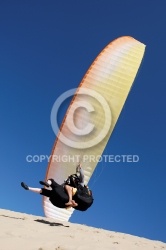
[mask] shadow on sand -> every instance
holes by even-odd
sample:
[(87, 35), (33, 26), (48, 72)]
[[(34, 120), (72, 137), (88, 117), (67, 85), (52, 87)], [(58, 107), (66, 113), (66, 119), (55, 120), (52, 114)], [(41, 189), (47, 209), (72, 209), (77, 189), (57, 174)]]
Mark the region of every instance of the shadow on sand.
[(52, 222), (41, 219), (35, 219), (37, 220), (33, 220), (40, 223), (47, 224), (51, 226), (57, 226), (70, 227), (65, 225), (64, 225), (61, 223)]

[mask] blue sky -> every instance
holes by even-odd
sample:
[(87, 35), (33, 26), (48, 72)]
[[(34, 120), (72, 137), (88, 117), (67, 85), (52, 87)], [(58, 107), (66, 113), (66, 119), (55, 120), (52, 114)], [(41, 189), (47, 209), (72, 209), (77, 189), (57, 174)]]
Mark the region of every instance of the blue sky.
[(144, 0), (136, 1), (131, 0), (125, 1), (120, 0), (60, 1), (18, 1), (0, 1), (0, 32), (1, 36), (0, 57), (0, 125), (1, 179), (0, 183), (1, 191), (0, 207), (21, 212), (44, 216), (41, 196), (23, 190), (20, 186), (20, 181), (25, 181), (32, 186), (38, 186), (38, 181), (44, 178), (47, 166), (47, 161), (29, 163), (25, 160), (27, 155), (50, 155), (55, 138), (50, 121), (50, 113), (56, 98), (65, 91), (77, 87), (88, 68), (100, 51), (111, 41), (120, 36), (129, 35), (146, 44), (146, 53), (138, 75), (113, 133), (104, 153), (109, 154), (134, 154), (139, 155), (139, 163), (100, 163), (90, 182), (90, 186), (93, 190), (95, 201), (93, 206), (85, 213), (76, 211), (70, 221), (76, 223), (81, 223), (92, 226), (136, 235), (166, 242), (166, 172), (165, 161), (166, 151), (165, 147), (166, 137), (165, 129), (166, 125), (165, 111), (166, 103), (165, 71), (166, 41), (166, 5), (165, 1)]

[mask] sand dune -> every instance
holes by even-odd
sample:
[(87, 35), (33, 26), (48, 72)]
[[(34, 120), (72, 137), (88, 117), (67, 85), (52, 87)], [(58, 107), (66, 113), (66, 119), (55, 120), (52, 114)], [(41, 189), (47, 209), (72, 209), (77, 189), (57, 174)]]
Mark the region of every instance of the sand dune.
[(114, 250), (166, 250), (166, 244), (158, 241), (154, 241), (130, 235), (89, 227), (84, 225), (74, 224), (67, 222), (63, 222), (57, 221), (43, 217), (35, 216), (11, 211), (0, 209), (0, 250), (106, 250), (104, 249)]

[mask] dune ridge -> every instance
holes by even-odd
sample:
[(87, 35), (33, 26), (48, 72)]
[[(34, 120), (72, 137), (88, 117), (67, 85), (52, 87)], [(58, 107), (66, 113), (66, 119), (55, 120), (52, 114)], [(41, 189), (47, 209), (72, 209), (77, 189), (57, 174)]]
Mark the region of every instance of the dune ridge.
[(66, 222), (57, 221), (43, 217), (26, 214), (2, 209), (0, 209), (0, 223), (1, 227), (0, 232), (0, 250), (106, 250), (160, 250), (166, 250), (166, 243), (151, 240), (143, 238), (122, 233), (115, 232), (102, 229), (95, 228), (83, 225)]

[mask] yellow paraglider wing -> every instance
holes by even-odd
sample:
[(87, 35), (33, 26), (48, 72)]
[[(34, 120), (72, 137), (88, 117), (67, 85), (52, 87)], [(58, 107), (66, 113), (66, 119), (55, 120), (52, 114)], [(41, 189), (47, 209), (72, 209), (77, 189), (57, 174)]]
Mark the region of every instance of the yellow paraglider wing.
[[(119, 116), (137, 73), (143, 57), (145, 48), (145, 45), (131, 37), (120, 37), (107, 45), (96, 58), (88, 70), (81, 82), (75, 93), (72, 101), (63, 120), (52, 151), (52, 156), (49, 163), (46, 176), (46, 179), (51, 178), (55, 179), (58, 183), (62, 183), (70, 174), (75, 173), (75, 168), (80, 160), (82, 163), (85, 174), (85, 183), (88, 183), (89, 180), (108, 141)], [(52, 205), (47, 197), (44, 197), (43, 203), (45, 215), (49, 217), (67, 221), (70, 217), (74, 209), (60, 209)], [(52, 125), (56, 118), (52, 116)]]

